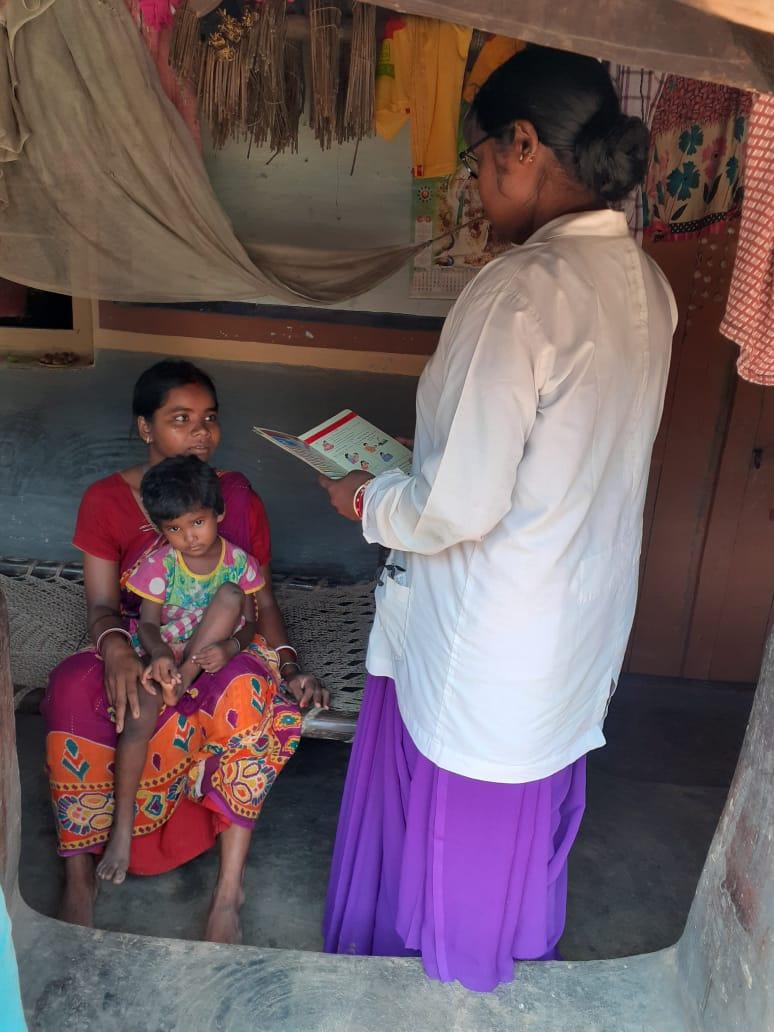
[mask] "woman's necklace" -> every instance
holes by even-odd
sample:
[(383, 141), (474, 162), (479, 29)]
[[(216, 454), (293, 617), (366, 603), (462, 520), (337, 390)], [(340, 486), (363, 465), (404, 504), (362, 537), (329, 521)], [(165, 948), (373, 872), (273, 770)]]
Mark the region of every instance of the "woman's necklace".
[[(156, 529), (142, 501), (142, 497), (140, 492), (132, 483), (128, 484), (132, 493), (136, 503), (141, 513), (147, 522), (139, 527), (140, 532), (155, 531)], [(148, 463), (140, 467), (139, 479), (141, 480), (150, 467)]]

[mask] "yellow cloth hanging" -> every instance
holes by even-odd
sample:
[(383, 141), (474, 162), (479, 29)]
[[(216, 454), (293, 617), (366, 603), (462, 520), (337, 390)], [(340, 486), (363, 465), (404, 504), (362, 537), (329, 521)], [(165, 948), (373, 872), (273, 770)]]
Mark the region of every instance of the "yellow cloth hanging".
[(415, 177), (437, 177), (451, 175), (457, 167), (457, 141), (462, 88), (472, 29), (426, 18), (408, 16), (390, 19), (387, 25), (377, 67), (375, 124), (378, 134), (389, 141), (411, 117), (412, 173)]
[(476, 94), (493, 72), (517, 53), (526, 47), (526, 43), (516, 39), (496, 35), (489, 38), (484, 44), (465, 82), (462, 96), (464, 101), (469, 104), (474, 100)]

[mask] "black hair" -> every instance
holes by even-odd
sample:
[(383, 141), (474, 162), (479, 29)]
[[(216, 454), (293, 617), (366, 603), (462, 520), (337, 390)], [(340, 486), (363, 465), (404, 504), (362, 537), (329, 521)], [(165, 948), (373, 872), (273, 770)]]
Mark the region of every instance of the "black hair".
[(472, 113), (481, 129), (488, 136), (506, 138), (516, 120), (524, 120), (532, 123), (542, 144), (551, 149), (564, 170), (574, 179), (605, 201), (619, 201), (644, 179), (649, 141), (648, 131), (641, 119), (624, 115), (611, 79), (605, 67), (597, 60), (568, 52), (530, 45), (497, 69), (485, 83), (474, 99)]
[(149, 421), (158, 409), (163, 406), (170, 391), (176, 388), (194, 384), (205, 388), (212, 396), (215, 410), (219, 409), (216, 389), (212, 380), (207, 374), (192, 363), (184, 360), (167, 359), (156, 363), (141, 374), (134, 387), (132, 405), (132, 410), (135, 417), (141, 416)]
[(212, 509), (218, 516), (224, 512), (224, 505), (219, 479), (215, 470), (194, 455), (168, 458), (150, 468), (142, 478), (141, 493), (143, 504), (152, 521), (158, 526), (164, 521), (174, 520), (186, 513), (202, 508)]

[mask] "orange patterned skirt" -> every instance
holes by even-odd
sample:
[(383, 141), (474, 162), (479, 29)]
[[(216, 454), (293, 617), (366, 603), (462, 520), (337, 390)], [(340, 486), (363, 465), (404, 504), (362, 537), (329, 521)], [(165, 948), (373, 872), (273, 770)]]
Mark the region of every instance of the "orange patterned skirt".
[[(163, 709), (149, 745), (136, 802), (130, 873), (151, 874), (173, 869), (212, 846), (217, 834), (230, 824), (252, 827), (273, 784), (299, 743), (301, 720), (298, 706), (280, 692), (269, 668), (257, 654), (247, 650), (216, 674), (202, 673), (196, 682), (197, 697), (184, 696), (176, 706)], [(113, 785), (116, 731), (103, 683), (104, 665), (92, 649), (67, 658), (52, 672), (42, 709), (47, 725), (46, 758), (61, 857), (84, 852), (101, 853), (109, 835), (114, 811)]]

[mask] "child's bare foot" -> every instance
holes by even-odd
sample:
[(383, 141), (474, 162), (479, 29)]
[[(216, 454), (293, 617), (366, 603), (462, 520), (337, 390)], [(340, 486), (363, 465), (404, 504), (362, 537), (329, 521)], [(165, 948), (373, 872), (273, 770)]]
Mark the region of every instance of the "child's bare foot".
[(202, 668), (192, 658), (188, 658), (179, 666), (179, 671), (181, 678), (180, 684), (176, 686), (178, 694), (178, 699), (190, 689), (194, 682), (202, 674)]
[(94, 927), (94, 907), (98, 890), (94, 867), (94, 861), (91, 854), (81, 854), (66, 859), (65, 864), (66, 880), (57, 916), (60, 920), (86, 927)]
[(125, 832), (114, 826), (107, 845), (102, 857), (96, 868), (97, 877), (103, 880), (110, 881), (117, 885), (123, 884), (129, 865), (131, 841), (131, 828)]
[(242, 932), (239, 916), (241, 907), (244, 901), (244, 893), (240, 890), (238, 897), (220, 898), (217, 892), (213, 898), (209, 912), (204, 937), (205, 941), (217, 943), (237, 945), (242, 944)]

